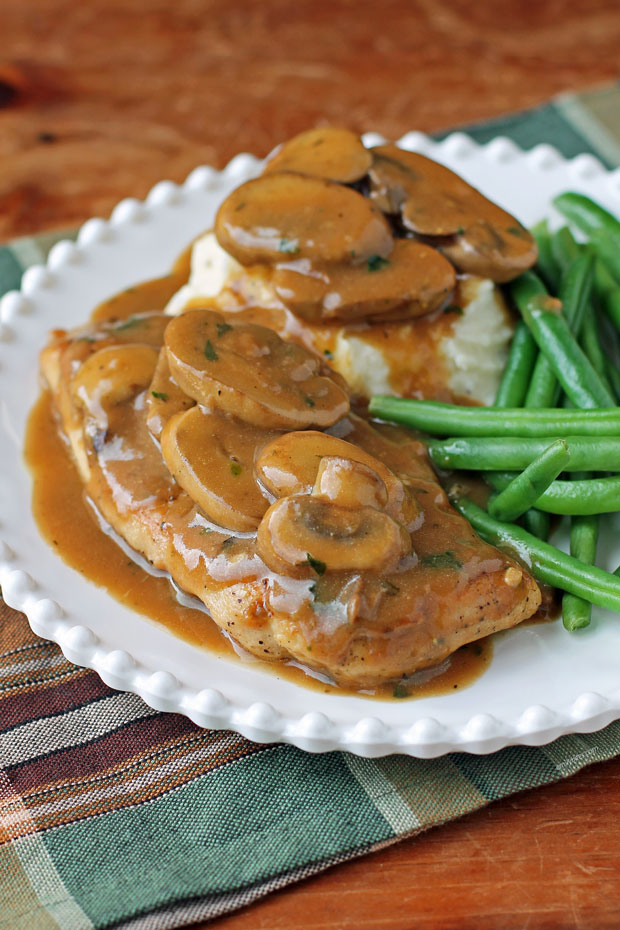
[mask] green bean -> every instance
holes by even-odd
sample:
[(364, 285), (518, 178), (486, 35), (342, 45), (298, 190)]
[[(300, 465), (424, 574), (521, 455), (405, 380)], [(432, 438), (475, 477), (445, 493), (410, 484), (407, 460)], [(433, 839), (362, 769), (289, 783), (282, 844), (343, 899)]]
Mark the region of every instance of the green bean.
[(552, 298), (541, 296), (541, 281), (529, 271), (510, 284), (511, 292), (540, 349), (549, 360), (553, 369), (565, 392), (579, 408), (611, 407), (616, 401), (603, 383), (573, 336), (565, 319), (557, 310), (557, 304)]
[[(592, 565), (595, 561), (598, 538), (599, 524), (599, 517), (595, 515), (574, 517), (572, 520), (570, 534), (570, 554), (582, 562)], [(591, 620), (591, 604), (582, 598), (570, 593), (565, 593), (562, 602), (562, 617), (565, 628), (570, 631), (588, 626)]]
[(581, 342), (583, 350), (611, 395), (617, 397), (616, 391), (610, 382), (607, 373), (607, 357), (603, 351), (600, 342), (599, 333), (596, 316), (591, 308), (591, 312), (587, 313), (584, 319), (581, 331)]
[[(535, 508), (532, 507), (525, 512), (519, 521), (527, 531), (531, 533), (540, 539), (546, 541), (548, 538), (550, 530), (550, 515)], [(501, 491), (506, 488), (508, 484), (518, 476), (518, 473), (504, 472), (484, 472), (483, 477), (487, 483), (497, 491)]]
[[(614, 476), (583, 480), (554, 480), (535, 503), (536, 508), (549, 513), (560, 515), (588, 515), (614, 512), (620, 510), (620, 476)], [(494, 472), (492, 485), (499, 490), (503, 490), (515, 476), (513, 472)]]
[(597, 254), (601, 259), (616, 282), (620, 282), (620, 267), (619, 263), (620, 249), (620, 221), (608, 211), (592, 200), (584, 195), (572, 192), (567, 192), (556, 197), (553, 202), (557, 209), (587, 235)]
[(564, 274), (579, 255), (579, 247), (568, 227), (564, 226), (553, 235), (551, 245), (553, 256), (560, 269), (560, 273)]
[(452, 501), (455, 507), (484, 539), (494, 545), (510, 549), (522, 562), (531, 567), (532, 574), (541, 581), (581, 597), (598, 606), (620, 612), (620, 578), (595, 566), (590, 566), (563, 552), (554, 546), (537, 538), (516, 525), (497, 521), (466, 497), (455, 497)]
[(595, 295), (605, 313), (615, 326), (618, 331), (620, 331), (620, 289), (612, 275), (609, 272), (604, 264), (597, 258), (594, 269), (594, 281), (593, 285)]
[(548, 288), (553, 292), (557, 291), (559, 285), (561, 270), (553, 253), (551, 236), (546, 219), (542, 220), (530, 230), (536, 240), (538, 248), (538, 254), (537, 267)]
[(571, 457), (568, 445), (564, 440), (557, 440), (549, 446), (520, 473), (512, 482), (491, 501), (488, 512), (498, 520), (514, 521), (534, 505), (540, 496), (566, 467)]
[(616, 287), (620, 282), (620, 243), (611, 239), (608, 234), (602, 231), (592, 232), (589, 241), (590, 245), (614, 281)]
[(561, 389), (554, 371), (546, 356), (540, 351), (533, 370), (524, 402), (524, 406), (528, 408), (544, 408), (557, 406), (561, 393)]
[[(609, 381), (614, 387), (616, 382), (616, 375), (620, 373), (618, 365), (620, 358), (620, 335), (613, 322), (600, 306), (600, 302), (597, 301), (598, 306), (597, 317), (600, 341), (604, 352), (606, 363), (606, 373)], [(610, 370), (609, 363), (615, 374), (610, 376)]]
[(546, 541), (548, 538), (550, 530), (550, 519), (549, 515), (535, 508), (531, 508), (522, 515), (521, 522), (527, 531), (531, 533), (539, 539)]
[[(427, 445), (432, 462), (441, 469), (454, 469), (492, 471), (521, 470), (527, 467), (547, 449), (554, 437), (541, 438), (505, 437), (458, 437), (441, 440), (428, 440)], [(570, 459), (565, 470), (579, 472), (587, 470), (620, 472), (620, 437), (599, 437), (595, 439), (579, 436), (564, 436), (570, 453)]]
[(620, 408), (611, 405), (608, 409), (584, 410), (562, 409), (483, 408), (453, 405), (435, 401), (423, 401), (379, 395), (371, 399), (369, 408), (372, 415), (384, 420), (397, 422), (434, 435), (471, 437), (481, 436), (546, 438), (550, 440), (567, 436), (620, 436)]
[(516, 325), (508, 358), (494, 403), (495, 407), (517, 407), (521, 405), (525, 397), (538, 351), (537, 345), (527, 326), (523, 321), (519, 321)]
[(607, 380), (610, 384), (615, 394), (618, 401), (620, 401), (620, 372), (613, 361), (605, 354), (604, 367)]
[(562, 305), (562, 313), (574, 335), (578, 337), (581, 331), (584, 320), (590, 309), (590, 301), (593, 283), (594, 261), (594, 255), (589, 251), (578, 253), (575, 260), (562, 276), (561, 284), (558, 295)]
[[(593, 257), (589, 254), (581, 254), (577, 250), (576, 258), (562, 275), (559, 293), (564, 318), (575, 335), (579, 334), (588, 307), (592, 284), (593, 266)], [(541, 351), (535, 365), (525, 400), (525, 407), (548, 407), (558, 405), (561, 391), (553, 366), (545, 354)], [(573, 242), (569, 231), (566, 232)]]
[(565, 192), (555, 197), (553, 201), (554, 206), (567, 218), (590, 237), (598, 231), (604, 231), (606, 235), (620, 247), (620, 221), (608, 211), (590, 198), (582, 194), (573, 192)]

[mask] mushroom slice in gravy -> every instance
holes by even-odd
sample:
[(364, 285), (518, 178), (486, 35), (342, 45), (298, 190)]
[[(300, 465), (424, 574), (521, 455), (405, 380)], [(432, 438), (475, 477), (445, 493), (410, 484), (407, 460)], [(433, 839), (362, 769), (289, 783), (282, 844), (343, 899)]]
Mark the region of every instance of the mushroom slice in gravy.
[(211, 404), (242, 420), (268, 428), (326, 427), (340, 419), (348, 412), (349, 402), (346, 390), (319, 358), (300, 346), (284, 341), (273, 331), (263, 326), (238, 321), (209, 310), (190, 310), (171, 320), (165, 332), (165, 341), (171, 373), (183, 391), (200, 403)]
[(174, 415), (166, 424), (161, 435), (161, 445), (164, 461), (177, 482), (199, 506), (210, 521), (224, 528), (244, 532), (251, 532), (257, 528), (270, 503), (254, 477), (254, 460), (257, 450), (274, 438), (274, 432), (251, 426), (201, 406), (196, 406), (191, 409)]
[[(313, 490), (322, 471), (321, 466), (323, 459), (332, 457), (352, 463), (361, 463), (382, 480), (388, 494), (384, 509), (392, 518), (411, 530), (418, 522), (419, 508), (402, 481), (381, 461), (358, 445), (321, 432), (306, 430), (282, 435), (264, 447), (257, 457), (256, 464), (257, 475), (268, 491), (277, 497), (298, 494), (308, 494)], [(349, 469), (349, 477), (354, 485), (356, 471)]]
[(321, 128), (302, 132), (281, 146), (268, 161), (263, 173), (291, 171), (348, 184), (358, 181), (368, 173), (372, 160), (372, 156), (369, 150), (365, 148), (358, 136), (349, 130), (340, 128)]
[(332, 571), (367, 571), (378, 572), (394, 570), (402, 558), (411, 551), (411, 539), (406, 530), (383, 511), (370, 506), (345, 507), (313, 495), (295, 495), (280, 500), (271, 505), (259, 527), (257, 541), (259, 555), (272, 570), (295, 577), (316, 577)]
[(194, 405), (195, 401), (186, 394), (177, 384), (170, 373), (166, 349), (161, 349), (153, 377), (147, 393), (146, 402), (147, 417), (146, 422), (148, 428), (155, 438), (159, 438), (164, 426), (171, 417), (178, 413), (188, 409)]
[(83, 363), (73, 378), (71, 386), (75, 400), (83, 406), (99, 428), (107, 427), (110, 412), (115, 408), (132, 400), (146, 389), (151, 381), (158, 361), (158, 353), (155, 348), (143, 345), (113, 345), (100, 349), (89, 356)]
[[(313, 321), (325, 320), (370, 318), (379, 320), (387, 313), (391, 319), (415, 317), (435, 311), (450, 297), (457, 283), (453, 265), (436, 250), (427, 245), (409, 240), (397, 240), (387, 260), (376, 256), (360, 264), (327, 266), (319, 270), (302, 261), (278, 265), (274, 273), (273, 282), (276, 292), (283, 302), (296, 314)], [(393, 313), (399, 307), (400, 314)]]
[(460, 271), (487, 277), (496, 282), (504, 282), (512, 279), (534, 264), (537, 254), (535, 241), (528, 231), (511, 215), (493, 203), (449, 169), (419, 154), (403, 151), (392, 144), (373, 149), (373, 163), (370, 170), (371, 198), (385, 213), (400, 213), (404, 227), (420, 237), (442, 237), (436, 244)]
[(264, 262), (278, 262), (287, 256), (325, 262), (348, 262), (353, 258), (362, 261), (376, 255), (386, 258), (392, 249), (393, 241), (388, 224), (380, 210), (358, 192), (337, 183), (294, 173), (283, 172), (271, 174), (246, 182), (230, 194), (218, 211), (215, 223), (215, 232), (220, 245), (243, 265)]

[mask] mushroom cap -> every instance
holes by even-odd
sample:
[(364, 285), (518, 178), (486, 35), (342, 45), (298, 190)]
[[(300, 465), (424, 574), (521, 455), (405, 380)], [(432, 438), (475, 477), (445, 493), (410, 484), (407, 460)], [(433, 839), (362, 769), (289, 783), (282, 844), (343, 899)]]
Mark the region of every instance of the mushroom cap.
[(242, 322), (209, 310), (190, 310), (171, 320), (165, 332), (165, 341), (171, 373), (182, 390), (201, 404), (211, 404), (247, 422), (267, 428), (284, 429), (331, 425), (347, 414), (349, 401), (345, 388), (333, 378), (321, 359), (299, 345), (283, 341), (274, 331), (260, 325)]
[(151, 346), (136, 344), (107, 346), (91, 354), (80, 367), (70, 383), (73, 396), (97, 422), (103, 425), (107, 423), (109, 414), (112, 408), (129, 402), (148, 387), (152, 379), (158, 360), (158, 351)]
[[(369, 318), (379, 320), (389, 315), (390, 319), (415, 317), (435, 311), (450, 297), (456, 284), (456, 276), (453, 265), (436, 250), (420, 242), (404, 239), (396, 240), (388, 260), (375, 255), (362, 264), (324, 266), (318, 269), (303, 260), (276, 266), (273, 277), (274, 287), (279, 297), (295, 314), (314, 321), (324, 320)], [(400, 308), (400, 315), (393, 312)]]
[(507, 221), (513, 220), (513, 226), (508, 226), (486, 219), (479, 219), (469, 225), (463, 234), (456, 235), (453, 239), (438, 246), (443, 254), (461, 271), (484, 278), (488, 278), (497, 283), (505, 283), (515, 278), (534, 265), (538, 255), (536, 243), (528, 231), (517, 221), (506, 213)]
[(528, 231), (511, 215), (485, 197), (451, 170), (422, 155), (404, 151), (392, 144), (373, 148), (373, 163), (370, 170), (371, 198), (386, 213), (400, 213), (404, 227), (420, 237), (454, 237), (453, 241), (437, 243), (442, 252), (462, 271), (487, 277), (498, 282), (510, 280), (535, 263), (537, 256), (536, 242)]
[(175, 415), (168, 420), (161, 434), (161, 448), (166, 465), (177, 482), (199, 506), (210, 521), (232, 531), (250, 532), (256, 529), (269, 505), (269, 501), (254, 476), (254, 458), (258, 449), (274, 438), (274, 432), (242, 423), (199, 405)]
[[(158, 310), (153, 310), (132, 314), (121, 319), (111, 318), (100, 324), (100, 331), (107, 334), (117, 342), (128, 343), (139, 343), (158, 348), (162, 345), (163, 333), (169, 319)], [(111, 298), (108, 303), (111, 309), (114, 305), (115, 298)], [(158, 303), (154, 302), (152, 306), (156, 307)]]
[(358, 136), (349, 130), (335, 127), (323, 127), (302, 132), (280, 146), (266, 164), (263, 174), (285, 171), (292, 171), (347, 184), (356, 182), (366, 175), (372, 161), (372, 155), (364, 146)]
[(338, 456), (324, 456), (320, 461), (316, 479), (312, 492), (313, 496), (334, 502), (342, 507), (357, 508), (361, 506), (368, 506), (383, 510), (388, 503), (388, 493), (384, 482), (374, 469), (363, 463)]
[(343, 507), (310, 495), (301, 494), (284, 498), (272, 504), (260, 524), (257, 536), (257, 549), (264, 562), (274, 571), (296, 577), (315, 577), (327, 571), (370, 571), (377, 572), (393, 570), (401, 559), (411, 551), (411, 538), (404, 528), (384, 512), (367, 505), (356, 508)]
[(193, 406), (195, 401), (186, 394), (173, 379), (169, 368), (166, 349), (162, 347), (146, 398), (146, 423), (149, 430), (155, 438), (159, 438), (165, 424), (172, 416)]
[(310, 430), (284, 434), (265, 446), (257, 456), (255, 468), (258, 477), (268, 491), (277, 497), (310, 493), (315, 486), (322, 458), (333, 456), (365, 465), (384, 482), (388, 496), (385, 510), (391, 517), (408, 528), (414, 525), (419, 515), (418, 505), (402, 482), (384, 463), (358, 446), (328, 434)]
[(280, 261), (287, 256), (329, 262), (349, 262), (352, 255), (361, 261), (375, 255), (386, 257), (390, 253), (393, 242), (389, 226), (380, 210), (359, 193), (338, 183), (290, 172), (267, 174), (249, 181), (234, 190), (219, 207), (215, 223), (215, 233), (220, 245), (244, 265)]

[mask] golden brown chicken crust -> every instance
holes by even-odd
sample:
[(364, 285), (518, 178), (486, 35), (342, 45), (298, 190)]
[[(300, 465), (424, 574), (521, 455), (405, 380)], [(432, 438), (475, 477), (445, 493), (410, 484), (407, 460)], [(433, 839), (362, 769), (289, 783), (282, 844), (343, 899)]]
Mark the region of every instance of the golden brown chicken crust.
[(71, 383), (84, 361), (102, 345), (122, 342), (122, 333), (104, 336), (108, 341), (91, 343), (82, 336), (58, 336), (42, 354), (42, 368), (89, 497), (112, 528), (156, 567), (167, 570), (178, 586), (203, 601), (216, 623), (247, 651), (266, 660), (293, 659), (331, 677), (336, 683), (366, 689), (437, 664), (463, 644), (515, 625), (533, 615), (541, 602), (536, 582), (509, 557), (483, 542), (452, 508), (429, 467), (422, 446), (401, 431), (378, 431), (354, 415), (336, 426), (339, 435), (358, 444), (379, 459), (404, 481), (424, 512), (422, 527), (412, 532), (413, 555), (387, 577), (350, 572), (329, 574), (313, 582), (275, 575), (259, 560), (253, 535), (236, 535), (208, 524), (198, 507), (167, 472), (158, 445), (146, 428), (144, 390), (111, 410), (107, 431), (93, 430), (92, 418), (71, 392)]

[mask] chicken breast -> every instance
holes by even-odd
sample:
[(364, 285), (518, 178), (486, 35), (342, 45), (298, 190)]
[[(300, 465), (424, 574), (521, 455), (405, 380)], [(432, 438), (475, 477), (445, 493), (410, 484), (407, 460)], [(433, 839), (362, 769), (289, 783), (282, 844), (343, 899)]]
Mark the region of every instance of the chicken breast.
[[(70, 334), (57, 332), (42, 355), (42, 368), (88, 496), (112, 528), (136, 550), (205, 604), (216, 623), (249, 652), (267, 661), (293, 659), (343, 685), (368, 689), (438, 663), (460, 646), (531, 617), (540, 603), (540, 590), (530, 575), (507, 555), (482, 542), (450, 505), (429, 465), (424, 447), (411, 432), (372, 423), (349, 409), (343, 381), (306, 349), (293, 356), (258, 327), (249, 328), (234, 316), (198, 310), (198, 315), (172, 331), (170, 317), (160, 313), (142, 314), (124, 322), (102, 321)], [(264, 420), (251, 431), (240, 418), (249, 398)], [(252, 362), (254, 375), (235, 361), (240, 344)], [(283, 361), (266, 369), (263, 362), (275, 352)]]

